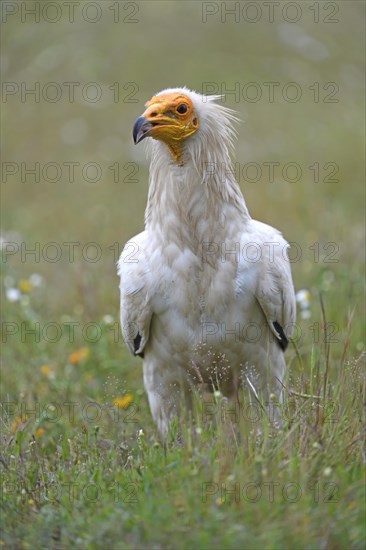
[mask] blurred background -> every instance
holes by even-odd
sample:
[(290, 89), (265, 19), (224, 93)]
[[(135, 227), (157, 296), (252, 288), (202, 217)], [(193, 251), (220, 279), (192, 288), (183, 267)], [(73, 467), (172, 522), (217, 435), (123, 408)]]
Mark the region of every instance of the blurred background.
[[(296, 289), (309, 291), (303, 300), (318, 303), (318, 292), (325, 292), (328, 317), (346, 325), (351, 310), (356, 307), (356, 318), (362, 315), (361, 305), (364, 244), (364, 6), (363, 2), (172, 2), (152, 0), (131, 2), (4, 2), (2, 6), (3, 29), (2, 44), (2, 244), (13, 243), (7, 250), (2, 263), (7, 319), (42, 318), (43, 322), (76, 319), (91, 321), (118, 319), (119, 297), (115, 263), (126, 240), (142, 229), (147, 194), (148, 168), (144, 145), (133, 146), (131, 126), (153, 94), (167, 87), (186, 86), (199, 92), (226, 94), (225, 104), (239, 113), (238, 137), (235, 157), (238, 179), (252, 216), (280, 229), (287, 240), (297, 243), (302, 256), (292, 265)], [(354, 339), (355, 353), (362, 350), (359, 335)], [(302, 316), (307, 323), (315, 322), (310, 311)]]

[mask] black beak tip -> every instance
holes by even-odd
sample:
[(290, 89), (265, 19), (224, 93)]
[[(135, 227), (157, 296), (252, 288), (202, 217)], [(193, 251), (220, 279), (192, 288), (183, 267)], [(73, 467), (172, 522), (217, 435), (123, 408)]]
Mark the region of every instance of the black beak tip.
[(147, 119), (143, 116), (139, 116), (136, 120), (133, 127), (133, 139), (135, 144), (137, 144), (141, 141), (146, 137), (147, 137), (148, 133), (151, 128), (151, 126)]

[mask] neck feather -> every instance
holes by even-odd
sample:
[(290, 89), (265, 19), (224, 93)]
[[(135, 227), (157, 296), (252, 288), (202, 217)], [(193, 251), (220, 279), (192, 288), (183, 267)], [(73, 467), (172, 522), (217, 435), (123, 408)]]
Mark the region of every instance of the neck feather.
[(207, 148), (204, 143), (191, 141), (191, 147), (185, 146), (180, 164), (174, 162), (165, 143), (153, 141), (150, 174), (148, 200), (145, 215), (145, 224), (147, 229), (151, 229), (163, 242), (175, 242), (179, 245), (195, 250), (204, 242), (219, 242), (238, 237), (230, 232), (237, 231), (238, 222), (241, 226), (250, 220), (245, 201), (235, 177), (228, 149), (223, 143), (216, 143)]

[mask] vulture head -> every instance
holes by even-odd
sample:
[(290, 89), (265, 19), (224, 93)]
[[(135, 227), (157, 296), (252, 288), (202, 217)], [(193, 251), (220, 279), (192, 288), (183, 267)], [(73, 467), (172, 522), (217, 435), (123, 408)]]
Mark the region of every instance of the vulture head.
[(185, 153), (195, 161), (203, 151), (225, 148), (225, 150), (232, 148), (232, 139), (236, 135), (231, 123), (238, 120), (233, 111), (214, 102), (222, 96), (205, 96), (185, 88), (165, 89), (155, 95), (145, 104), (146, 110), (136, 120), (133, 129), (133, 138), (136, 145), (148, 136), (167, 145), (173, 161), (180, 165), (184, 164), (183, 158)]

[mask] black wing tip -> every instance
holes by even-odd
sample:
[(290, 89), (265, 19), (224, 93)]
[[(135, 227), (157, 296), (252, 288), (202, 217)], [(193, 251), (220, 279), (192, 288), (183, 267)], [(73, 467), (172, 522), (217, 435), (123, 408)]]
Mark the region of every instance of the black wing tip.
[(285, 334), (283, 329), (280, 324), (276, 321), (275, 322), (274, 320), (273, 325), (280, 337), (277, 341), (282, 350), (284, 351), (287, 349), (289, 342)]
[(136, 353), (140, 346), (141, 340), (141, 335), (138, 333), (136, 337), (135, 337), (133, 341), (134, 347), (134, 355), (139, 357), (144, 358), (144, 354), (143, 352), (139, 353)]

